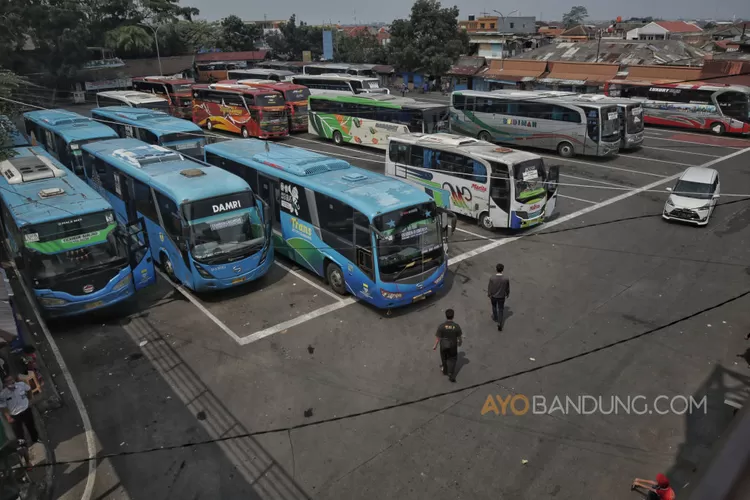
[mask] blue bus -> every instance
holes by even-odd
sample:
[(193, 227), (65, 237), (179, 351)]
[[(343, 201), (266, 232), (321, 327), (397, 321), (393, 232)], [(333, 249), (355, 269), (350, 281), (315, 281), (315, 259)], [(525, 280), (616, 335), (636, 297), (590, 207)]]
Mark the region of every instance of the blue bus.
[(0, 134), (0, 150), (9, 150), (13, 148), (27, 146), (31, 145), (30, 141), (27, 136), (18, 130), (18, 129), (11, 119), (4, 115), (0, 115), (0, 129), (2, 129), (2, 134)]
[(155, 273), (150, 253), (139, 224), (118, 225), (111, 207), (99, 194), (58, 162), (41, 147), (21, 147), (13, 149), (13, 155), (0, 163), (0, 216), (9, 253), (15, 261), (21, 276), (34, 292), (44, 314), (48, 317), (74, 316), (116, 304), (133, 296), (135, 291), (155, 282)]
[(401, 181), (352, 166), (346, 162), (299, 148), (251, 139), (241, 139), (208, 145), (205, 149), (206, 161), (242, 177), (271, 208), (273, 219), (272, 228), (277, 252), (325, 278), (333, 290), (342, 295), (349, 293), (379, 308), (392, 308), (406, 305), (430, 296), (444, 286), (447, 261), (444, 240), (443, 220), (435, 203), (425, 192)]
[(48, 152), (65, 166), (73, 170), (76, 175), (82, 176), (81, 145), (98, 140), (118, 137), (112, 128), (95, 122), (89, 118), (74, 112), (60, 109), (51, 110), (40, 110), (28, 112), (23, 115), (26, 132), (32, 140), (32, 144), (43, 146)]
[(120, 138), (136, 138), (150, 144), (159, 145), (199, 159), (203, 158), (203, 148), (206, 144), (205, 131), (191, 121), (172, 116), (164, 112), (148, 109), (123, 106), (97, 107), (90, 112), (94, 120), (114, 128)]
[(195, 291), (207, 291), (231, 287), (260, 278), (271, 266), (273, 258), (269, 210), (262, 200), (254, 194), (246, 182), (234, 175), (161, 146), (151, 145), (136, 139), (114, 139), (87, 144), (83, 148), (85, 179), (110, 201), (119, 219), (144, 218), (153, 255), (170, 279)]

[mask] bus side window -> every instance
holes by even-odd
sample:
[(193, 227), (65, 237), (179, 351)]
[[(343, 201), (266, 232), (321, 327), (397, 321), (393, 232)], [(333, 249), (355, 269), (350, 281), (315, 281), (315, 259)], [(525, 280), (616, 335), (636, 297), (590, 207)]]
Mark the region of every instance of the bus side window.
[[(179, 245), (183, 240), (182, 233), (182, 225), (178, 207), (171, 199), (156, 190), (156, 195), (158, 206), (162, 219), (164, 229), (171, 239)], [(187, 254), (183, 251), (183, 257), (187, 258)], [(180, 250), (187, 250), (184, 248), (180, 245)]]
[(485, 184), (487, 181), (487, 171), (486, 166), (477, 160), (473, 160), (473, 181), (479, 184)]
[(87, 179), (93, 179), (93, 167), (95, 162), (95, 158), (87, 152), (83, 151), (83, 156), (84, 174)]
[(409, 145), (391, 141), (389, 145), (389, 159), (395, 163), (406, 164), (410, 163), (409, 162)]
[(94, 163), (95, 166), (94, 179), (99, 179), (98, 183), (102, 188), (111, 193), (115, 192), (114, 175), (112, 167), (102, 160), (96, 157)]
[(144, 128), (138, 129), (138, 134), (141, 140), (150, 144), (158, 144), (159, 142), (158, 138), (155, 134), (148, 130)]
[(354, 235), (353, 208), (346, 204), (334, 198), (329, 197), (318, 192), (315, 196), (321, 230), (322, 238), (325, 243), (339, 252), (351, 261), (355, 261), (354, 248)]
[(425, 165), (424, 158), (424, 148), (420, 146), (411, 146), (410, 158), (409, 165), (424, 168), (430, 168), (430, 165)]
[(151, 189), (143, 183), (133, 178), (135, 201), (137, 211), (154, 223), (158, 225), (159, 221), (156, 208), (151, 193)]

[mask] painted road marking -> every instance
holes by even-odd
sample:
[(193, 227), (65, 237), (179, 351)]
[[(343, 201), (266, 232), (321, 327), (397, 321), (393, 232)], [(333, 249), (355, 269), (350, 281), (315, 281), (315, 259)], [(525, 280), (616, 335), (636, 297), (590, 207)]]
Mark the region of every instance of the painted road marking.
[[(697, 165), (671, 161), (658, 159), (647, 157), (632, 155), (628, 155), (628, 158), (631, 158), (651, 162), (655, 162), (671, 164), (679, 166), (690, 167), (697, 166)], [(721, 156), (711, 155), (716, 158)]]
[[(677, 153), (695, 155), (700, 156), (704, 156), (716, 158), (721, 157), (721, 155), (716, 155), (696, 152), (692, 151), (684, 150), (679, 150), (664, 148), (649, 146), (640, 146), (641, 148), (646, 149), (650, 149)], [(631, 155), (626, 155), (629, 156)]]
[(627, 186), (620, 184), (614, 183), (583, 177), (575, 176), (573, 175), (560, 173), (560, 177), (566, 177), (574, 179), (592, 182), (614, 187), (615, 188), (622, 189), (624, 188), (633, 189), (635, 188)]
[(492, 239), (494, 238), (492, 238), (475, 233), (458, 227), (456, 227), (456, 230), (473, 236), (482, 239), (488, 240)]
[(655, 177), (664, 178), (665, 176), (658, 174), (636, 170), (619, 167), (609, 166), (609, 165), (591, 162), (558, 157), (557, 156), (541, 155), (543, 158), (552, 159), (562, 163), (575, 163), (594, 166), (600, 168), (621, 171), (643, 175)]
[(689, 140), (686, 140), (686, 138), (680, 139), (676, 139), (673, 137), (679, 137), (691, 135), (695, 135), (699, 137), (701, 136), (697, 134), (681, 134), (677, 135), (673, 135), (668, 138), (659, 136), (654, 136), (653, 139), (663, 141), (675, 142), (696, 145), (714, 147), (732, 149), (742, 149), (742, 146), (736, 145), (722, 145), (705, 142)]
[(564, 195), (558, 193), (558, 197), (563, 198), (569, 199), (577, 201), (592, 204), (598, 203), (596, 201), (592, 201), (580, 198)]
[(342, 302), (346, 300), (345, 298), (335, 293), (327, 288), (320, 285), (292, 269), (274, 260), (274, 264), (280, 267), (289, 273), (297, 277), (318, 290), (328, 295), (337, 301)]

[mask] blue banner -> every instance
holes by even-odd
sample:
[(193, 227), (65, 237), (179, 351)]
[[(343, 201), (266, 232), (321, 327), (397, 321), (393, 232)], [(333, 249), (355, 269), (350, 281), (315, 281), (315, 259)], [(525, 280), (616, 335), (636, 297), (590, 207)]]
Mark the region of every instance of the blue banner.
[(333, 60), (333, 42), (332, 31), (323, 31), (323, 59), (328, 60)]

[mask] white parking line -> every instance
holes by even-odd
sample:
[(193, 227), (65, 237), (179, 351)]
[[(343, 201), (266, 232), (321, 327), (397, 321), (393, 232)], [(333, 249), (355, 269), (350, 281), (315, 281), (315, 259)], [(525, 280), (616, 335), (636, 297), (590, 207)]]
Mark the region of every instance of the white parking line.
[(571, 159), (567, 158), (562, 158), (557, 156), (539, 155), (545, 158), (552, 159), (564, 163), (564, 162), (575, 163), (594, 166), (600, 168), (621, 171), (638, 174), (655, 177), (664, 178), (665, 176), (658, 174), (636, 170), (619, 167), (610, 166), (605, 164), (591, 162)]
[[(684, 163), (658, 159), (633, 155), (627, 155), (628, 158), (631, 158), (645, 161), (671, 164), (679, 166), (683, 166), (687, 167), (698, 166), (698, 165)], [(720, 156), (712, 156), (717, 158)]]
[(337, 301), (342, 302), (346, 300), (346, 299), (336, 294), (330, 290), (314, 282), (300, 273), (282, 264), (275, 260), (274, 264), (280, 267), (289, 273), (295, 276), (323, 293), (328, 295)]
[(570, 175), (561, 173), (560, 176), (562, 177), (566, 177), (574, 179), (587, 181), (597, 183), (614, 187), (621, 189), (628, 186), (620, 184), (603, 181), (598, 180), (584, 177)]
[(489, 240), (494, 238), (492, 238), (475, 233), (458, 227), (457, 226), (456, 230), (473, 236), (482, 239), (483, 239)]
[[(689, 144), (696, 146), (702, 146), (722, 148), (729, 149), (736, 149), (740, 150), (744, 149), (740, 146), (718, 145), (716, 144), (704, 143), (667, 138), (663, 137), (653, 136), (652, 138), (656, 140), (673, 142)], [(686, 132), (678, 132), (682, 134)], [(692, 134), (695, 135), (700, 135), (698, 134)]]
[[(701, 156), (711, 157), (716, 158), (721, 157), (721, 155), (716, 155), (696, 152), (692, 151), (684, 150), (679, 150), (664, 148), (649, 146), (641, 146), (641, 148), (646, 149), (650, 149), (664, 151), (671, 152)], [(625, 156), (630, 156), (629, 154)]]
[(598, 203), (597, 202), (574, 197), (566, 195), (558, 194), (558, 197), (563, 198), (569, 199), (577, 201), (592, 204)]

